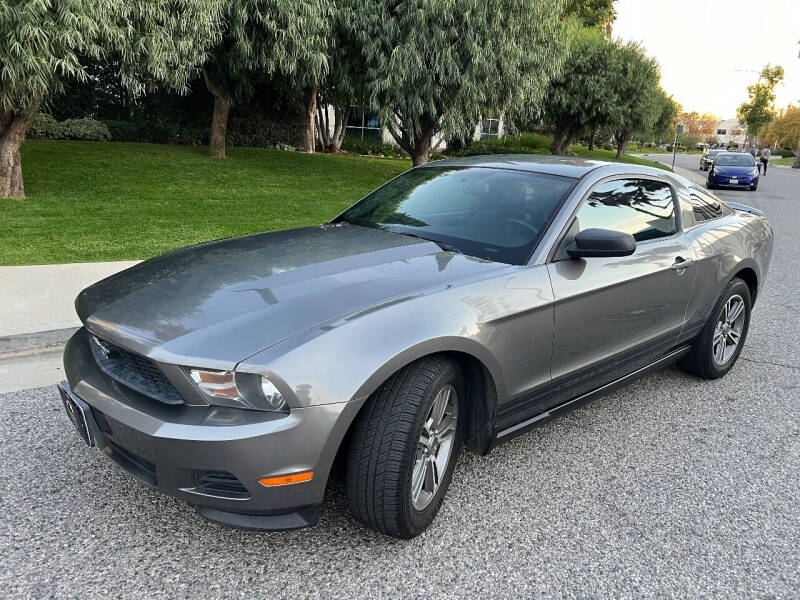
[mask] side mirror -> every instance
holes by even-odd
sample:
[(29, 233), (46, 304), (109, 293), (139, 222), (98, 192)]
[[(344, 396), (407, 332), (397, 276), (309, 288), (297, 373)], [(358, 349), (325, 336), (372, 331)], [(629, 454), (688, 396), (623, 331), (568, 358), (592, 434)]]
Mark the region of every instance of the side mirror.
[(565, 249), (571, 258), (594, 257), (618, 257), (631, 255), (635, 252), (636, 244), (634, 237), (630, 234), (606, 229), (591, 228), (578, 233), (573, 242)]

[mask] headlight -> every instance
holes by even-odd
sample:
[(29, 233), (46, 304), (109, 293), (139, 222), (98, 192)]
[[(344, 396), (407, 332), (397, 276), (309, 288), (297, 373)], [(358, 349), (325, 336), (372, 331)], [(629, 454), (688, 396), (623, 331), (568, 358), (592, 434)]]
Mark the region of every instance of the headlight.
[(757, 176), (759, 173), (757, 169), (753, 169), (750, 175), (753, 176)]
[(187, 372), (198, 388), (208, 399), (211, 404), (257, 410), (288, 412), (288, 407), (284, 398), (275, 385), (266, 378), (256, 374), (227, 371), (209, 370), (190, 368)]

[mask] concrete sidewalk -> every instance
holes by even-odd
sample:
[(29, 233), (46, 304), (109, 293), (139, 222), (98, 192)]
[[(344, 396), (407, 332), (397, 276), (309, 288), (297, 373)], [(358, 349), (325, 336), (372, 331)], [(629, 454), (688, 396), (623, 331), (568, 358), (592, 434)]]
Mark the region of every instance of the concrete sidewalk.
[(117, 261), (109, 262), (22, 266), (0, 266), (0, 337), (19, 336), (41, 332), (78, 327), (80, 323), (74, 309), (74, 299), (83, 288), (112, 274), (136, 264), (139, 261)]

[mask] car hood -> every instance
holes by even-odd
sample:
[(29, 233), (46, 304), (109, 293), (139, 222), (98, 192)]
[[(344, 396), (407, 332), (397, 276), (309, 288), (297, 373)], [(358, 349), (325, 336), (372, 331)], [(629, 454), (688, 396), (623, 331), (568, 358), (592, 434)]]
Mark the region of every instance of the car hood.
[(411, 297), (433, 287), (509, 266), (441, 250), (435, 243), (398, 234), (344, 224), (337, 224), (268, 233), (207, 243), (174, 251), (144, 262), (89, 287), (78, 296), (75, 304), (80, 318), (91, 332), (112, 342), (162, 362), (229, 369), (242, 360), (303, 330), (386, 301)]

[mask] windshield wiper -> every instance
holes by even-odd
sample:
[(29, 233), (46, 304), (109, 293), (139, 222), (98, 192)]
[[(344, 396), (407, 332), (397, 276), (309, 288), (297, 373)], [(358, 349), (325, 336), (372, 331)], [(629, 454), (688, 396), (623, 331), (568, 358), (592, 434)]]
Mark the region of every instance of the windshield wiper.
[(416, 233), (404, 231), (400, 231), (386, 227), (384, 229), (389, 232), (424, 240), (431, 242), (439, 246), (442, 250), (459, 254), (464, 254), (458, 248), (445, 242), (428, 238)]

